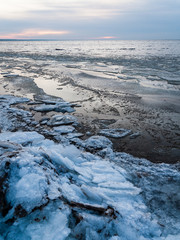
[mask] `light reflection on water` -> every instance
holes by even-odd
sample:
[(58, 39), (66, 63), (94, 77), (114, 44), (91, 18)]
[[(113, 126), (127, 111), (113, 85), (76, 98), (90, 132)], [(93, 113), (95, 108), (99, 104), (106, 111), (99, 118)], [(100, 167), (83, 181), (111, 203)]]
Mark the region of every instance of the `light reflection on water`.
[(26, 54), (30, 53), (33, 54), (51, 55), (58, 56), (68, 55), (71, 56), (79, 56), (98, 57), (102, 57), (109, 58), (118, 57), (123, 55), (128, 56), (130, 55), (135, 57), (150, 56), (164, 56), (169, 55), (178, 56), (180, 53), (180, 40), (168, 40), (161, 41), (163, 40), (155, 41), (99, 41), (94, 41), (18, 41), (12, 42), (4, 41), (0, 41), (1, 51), (4, 51), (12, 53), (14, 52), (18, 52)]
[(38, 77), (40, 78), (36, 78), (34, 81), (37, 85), (38, 87), (43, 89), (46, 94), (54, 96), (59, 97), (69, 102), (81, 101), (86, 100), (88, 96), (87, 95), (87, 91), (85, 96), (83, 92), (80, 92), (71, 86), (69, 85), (61, 86), (57, 80), (50, 80), (42, 78)]
[[(17, 60), (12, 69), (13, 73), (17, 72), (19, 68), (23, 76), (31, 77), (35, 79), (36, 84), (47, 93), (57, 96), (61, 95), (66, 101), (70, 100), (69, 96), (76, 101), (79, 97), (80, 92), (71, 89), (72, 81), (76, 85), (92, 89), (96, 89), (109, 91), (124, 92), (132, 94), (136, 94), (141, 96), (145, 94), (156, 95), (167, 95), (178, 96), (180, 85), (180, 40), (171, 41), (166, 41), (36, 41), (18, 41), (14, 42), (0, 41), (0, 58)], [(62, 90), (59, 89), (58, 82), (64, 81), (67, 77), (72, 79), (68, 86), (62, 86)], [(49, 77), (44, 80), (40, 78), (42, 72)]]
[[(113, 119), (117, 122), (111, 127), (122, 127), (126, 129), (131, 129), (135, 132), (142, 132), (141, 144), (137, 141), (137, 145), (134, 146), (133, 153), (139, 151), (140, 156), (144, 156), (141, 152), (149, 152), (149, 146), (151, 146), (152, 159), (156, 154), (156, 143), (159, 143), (160, 148), (176, 148), (178, 142), (177, 138), (180, 104), (179, 98), (180, 68), (180, 41), (87, 41), (45, 42), (0, 42), (0, 71), (19, 75), (19, 77), (9, 78), (5, 77), (0, 78), (0, 92), (22, 96), (30, 97), (47, 94), (62, 98), (66, 101), (75, 102), (80, 106), (74, 114), (88, 125), (93, 125), (94, 119)], [(131, 142), (127, 139), (124, 143), (123, 148), (132, 149)], [(161, 159), (173, 157), (171, 153), (165, 150), (164, 154)]]

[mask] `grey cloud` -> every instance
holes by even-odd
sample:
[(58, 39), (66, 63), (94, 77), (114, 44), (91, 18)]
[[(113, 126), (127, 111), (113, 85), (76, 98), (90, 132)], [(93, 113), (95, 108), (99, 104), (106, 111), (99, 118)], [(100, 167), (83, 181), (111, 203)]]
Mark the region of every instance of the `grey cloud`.
[[(180, 19), (180, 0), (144, 0), (142, 5), (140, 4), (133, 8), (134, 5), (129, 8), (114, 8), (114, 6), (118, 6), (118, 1), (110, 6), (107, 12), (105, 12), (107, 5), (102, 3), (102, 1), (95, 6), (95, 5), (90, 6), (90, 1), (80, 4), (69, 5), (65, 4), (57, 4), (57, 1), (52, 3), (48, 1), (46, 5), (46, 10), (41, 10), (27, 11), (26, 16), (19, 20), (1, 20), (0, 25), (1, 33), (15, 32), (19, 32), (25, 29), (32, 28), (42, 29), (65, 30), (72, 32), (72, 34), (67, 36), (61, 36), (64, 38), (93, 38), (110, 35), (118, 37), (121, 39), (147, 39), (180, 38), (180, 29), (179, 25)], [(103, 16), (96, 16), (88, 12), (88, 16), (82, 13), (88, 8), (90, 10), (97, 9)], [(139, 2), (138, 0), (133, 2)]]

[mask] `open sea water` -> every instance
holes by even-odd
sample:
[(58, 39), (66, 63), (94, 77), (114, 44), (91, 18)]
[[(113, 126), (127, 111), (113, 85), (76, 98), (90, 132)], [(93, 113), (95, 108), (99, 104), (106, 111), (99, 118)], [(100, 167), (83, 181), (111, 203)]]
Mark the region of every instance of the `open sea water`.
[(154, 41), (99, 41), (94, 41), (0, 41), (0, 58), (6, 58), (21, 59), (22, 62), (27, 60), (33, 64), (36, 59), (47, 65), (58, 63), (63, 65), (75, 80), (84, 85), (88, 85), (88, 87), (96, 87), (104, 89), (126, 91), (137, 94), (154, 93), (165, 91), (174, 95), (179, 94), (180, 74), (180, 40)]

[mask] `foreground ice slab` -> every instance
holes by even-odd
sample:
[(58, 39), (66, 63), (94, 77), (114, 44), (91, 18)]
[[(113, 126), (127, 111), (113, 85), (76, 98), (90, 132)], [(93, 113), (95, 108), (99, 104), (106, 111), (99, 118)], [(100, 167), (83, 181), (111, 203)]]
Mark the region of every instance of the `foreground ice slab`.
[[(39, 129), (36, 125), (31, 125), (31, 131), (16, 131), (15, 127), (19, 129), (25, 123), (34, 121), (30, 112), (10, 107), (10, 102), (15, 104), (26, 100), (8, 96), (1, 97), (0, 111), (1, 115), (0, 124), (0, 240), (25, 240), (76, 239), (147, 240), (174, 240), (180, 238), (180, 214), (178, 206), (179, 198), (180, 174), (177, 167), (164, 164), (156, 165), (144, 160), (138, 159), (124, 153), (113, 152), (111, 141), (103, 136), (93, 136), (86, 140), (74, 139), (78, 134), (73, 127), (66, 124), (77, 124), (77, 119), (70, 115), (56, 115), (49, 119), (45, 119), (53, 134), (60, 136), (61, 144), (47, 139), (42, 135), (38, 133)], [(80, 149), (70, 143), (69, 139), (77, 144)], [(99, 156), (92, 154), (86, 151), (96, 152)], [(61, 140), (62, 134), (65, 141)], [(6, 127), (3, 122), (7, 123)]]
[[(31, 132), (19, 132), (15, 133), (1, 133), (0, 136), (1, 143), (0, 148), (6, 148), (7, 152), (12, 151), (10, 156), (2, 154), (0, 167), (1, 189), (1, 205), (0, 210), (2, 214), (0, 220), (2, 239), (13, 239), (15, 234), (17, 239), (53, 239), (56, 235), (56, 239), (64, 239), (68, 236), (72, 239), (105, 239), (109, 239), (114, 236), (118, 236), (122, 239), (173, 239), (173, 236), (163, 236), (164, 226), (158, 223), (157, 219), (148, 209), (141, 196), (142, 189), (135, 187), (129, 180), (130, 177), (124, 169), (110, 162), (89, 153), (84, 153), (79, 150), (73, 145), (63, 146), (52, 141), (46, 140), (39, 134)], [(26, 143), (28, 138), (31, 142), (31, 146), (23, 147)], [(21, 143), (21, 148), (11, 148)], [(2, 145), (2, 139), (6, 140)]]
[[(155, 237), (159, 237), (162, 232), (160, 227), (156, 221), (152, 219), (140, 195), (141, 189), (137, 188), (128, 180), (128, 176), (125, 170), (111, 163), (91, 154), (83, 153), (74, 146), (63, 146), (59, 144), (54, 144), (51, 140), (46, 140), (40, 135), (35, 132), (19, 132), (15, 133), (4, 133), (0, 134), (0, 140), (4, 139), (12, 144), (17, 144), (21, 143), (21, 149), (14, 151), (14, 156), (8, 157), (1, 156), (1, 194), (2, 198), (1, 211), (2, 216), (0, 220), (1, 227), (0, 234), (7, 239), (13, 239), (15, 233), (18, 239), (43, 239), (48, 239), (44, 232), (47, 232), (49, 239), (53, 239), (55, 232), (59, 235), (56, 239), (64, 239), (68, 236), (74, 238), (79, 235), (87, 239), (105, 239), (117, 235), (123, 237), (120, 239), (141, 239), (152, 239), (151, 236)], [(11, 145), (1, 145), (1, 148), (11, 148), (11, 154), (12, 150)], [(23, 147), (28, 140), (32, 142), (29, 146)], [(35, 141), (32, 141), (34, 135)]]

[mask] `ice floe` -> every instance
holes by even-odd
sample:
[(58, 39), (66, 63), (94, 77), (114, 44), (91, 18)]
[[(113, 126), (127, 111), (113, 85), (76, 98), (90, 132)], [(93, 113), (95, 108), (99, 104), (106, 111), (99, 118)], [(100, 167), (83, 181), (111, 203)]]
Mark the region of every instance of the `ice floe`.
[(58, 126), (60, 127), (55, 127), (52, 129), (56, 132), (63, 134), (71, 133), (76, 129), (74, 127), (70, 126)]
[(0, 98), (0, 102), (4, 102), (9, 104), (7, 105), (14, 105), (12, 104), (23, 103), (31, 101), (27, 98), (19, 97), (14, 97), (10, 95), (1, 95)]
[(118, 129), (104, 129), (99, 132), (100, 134), (105, 136), (107, 137), (118, 138), (122, 138), (130, 134), (131, 132), (131, 130), (129, 130), (121, 128), (116, 128)]
[(76, 117), (69, 115), (54, 115), (47, 123), (47, 125), (52, 126), (68, 125), (70, 124), (77, 125), (78, 123)]
[(54, 105), (47, 104), (43, 104), (39, 106), (33, 108), (34, 111), (41, 112), (48, 112), (52, 111), (65, 113), (66, 112), (70, 113), (75, 111), (71, 106), (69, 103), (63, 102), (62, 103), (58, 103)]
[(101, 136), (91, 136), (91, 137), (84, 141), (84, 147), (87, 149), (96, 149), (94, 150), (99, 149), (97, 150), (109, 147), (112, 147), (112, 143), (108, 138)]
[(44, 95), (46, 96), (40, 97), (42, 96), (35, 97), (36, 102), (29, 103), (32, 104), (38, 104), (38, 106), (32, 108), (32, 110), (39, 112), (48, 112), (52, 111), (65, 113), (66, 112), (71, 113), (75, 111), (74, 108), (74, 107), (78, 106), (77, 104), (66, 102), (61, 98), (56, 98), (52, 96)]

